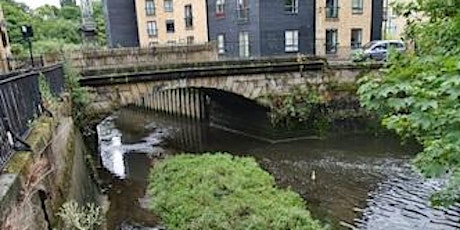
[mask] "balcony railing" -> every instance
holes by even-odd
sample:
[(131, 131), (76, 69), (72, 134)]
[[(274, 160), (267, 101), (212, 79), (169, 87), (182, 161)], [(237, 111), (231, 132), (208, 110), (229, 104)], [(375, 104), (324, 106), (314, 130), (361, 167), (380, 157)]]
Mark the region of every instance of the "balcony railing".
[(338, 18), (339, 12), (339, 7), (333, 6), (331, 7), (326, 7), (326, 18)]
[(241, 9), (238, 9), (237, 12), (237, 20), (240, 22), (247, 22), (249, 19), (249, 8), (245, 8)]
[(147, 33), (149, 37), (157, 37), (158, 35), (158, 29), (147, 29)]
[(338, 43), (326, 43), (326, 47), (325, 48), (326, 54), (336, 54), (338, 50), (337, 47), (338, 49)]
[(185, 18), (185, 23), (186, 29), (192, 29), (193, 27), (193, 17), (185, 17), (184, 20)]

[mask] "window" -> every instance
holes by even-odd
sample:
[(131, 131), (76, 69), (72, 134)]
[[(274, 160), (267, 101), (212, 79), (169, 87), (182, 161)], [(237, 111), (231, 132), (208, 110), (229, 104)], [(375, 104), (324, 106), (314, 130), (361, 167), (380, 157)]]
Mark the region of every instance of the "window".
[(237, 19), (241, 21), (247, 21), (249, 18), (249, 14), (248, 1), (250, 0), (237, 0)]
[(190, 29), (193, 28), (193, 18), (192, 9), (192, 5), (185, 5), (184, 9), (185, 15), (185, 23), (186, 29)]
[(403, 46), (405, 45), (399, 42), (390, 42), (389, 46), (392, 48), (397, 49), (404, 49), (405, 46)]
[(298, 31), (296, 30), (287, 30), (289, 31), (285, 31), (285, 51), (288, 52), (297, 52), (298, 50)]
[(338, 13), (339, 9), (338, 4), (338, 0), (326, 0), (326, 18), (338, 18)]
[(240, 57), (249, 57), (250, 53), (249, 46), (249, 36), (248, 32), (240, 32), (239, 35), (239, 53)]
[(216, 0), (216, 15), (221, 16), (223, 16), (225, 13), (225, 0)]
[(167, 12), (173, 12), (173, 1), (171, 0), (164, 0), (164, 11)]
[(285, 12), (294, 13), (298, 13), (298, 0), (284, 0), (285, 4)]
[(153, 37), (157, 36), (157, 26), (156, 21), (148, 21), (147, 24), (147, 33), (149, 37)]
[(223, 34), (219, 34), (217, 38), (218, 46), (218, 53), (220, 54), (224, 54), (225, 52), (225, 35)]
[(187, 36), (187, 44), (193, 44), (194, 42), (194, 36)]
[(379, 44), (375, 46), (372, 50), (373, 51), (383, 51), (387, 50), (387, 44), (385, 43), (381, 43), (383, 44)]
[(326, 32), (326, 54), (333, 54), (337, 53), (337, 41), (338, 33), (337, 29), (327, 29)]
[(363, 0), (352, 0), (352, 13), (355, 14), (362, 14), (363, 12)]
[(146, 15), (151, 16), (155, 15), (155, 5), (153, 0), (147, 0), (146, 3), (145, 7), (146, 13)]
[(166, 32), (169, 33), (174, 33), (175, 31), (174, 20), (166, 20)]
[(362, 29), (352, 29), (351, 32), (351, 48), (354, 49), (360, 48), (362, 45)]

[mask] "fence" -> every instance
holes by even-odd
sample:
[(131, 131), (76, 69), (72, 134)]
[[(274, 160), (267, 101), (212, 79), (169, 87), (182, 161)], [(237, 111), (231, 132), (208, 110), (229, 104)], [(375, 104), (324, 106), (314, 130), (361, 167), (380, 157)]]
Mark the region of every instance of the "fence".
[(27, 135), (31, 122), (38, 117), (44, 112), (39, 86), (39, 77), (41, 72), (43, 74), (50, 87), (51, 92), (55, 97), (64, 91), (64, 74), (62, 65), (60, 64), (30, 71), (10, 73), (4, 76), (0, 76), (0, 161), (0, 172), (2, 171), (7, 162), (13, 154), (17, 147), (15, 140), (23, 138)]

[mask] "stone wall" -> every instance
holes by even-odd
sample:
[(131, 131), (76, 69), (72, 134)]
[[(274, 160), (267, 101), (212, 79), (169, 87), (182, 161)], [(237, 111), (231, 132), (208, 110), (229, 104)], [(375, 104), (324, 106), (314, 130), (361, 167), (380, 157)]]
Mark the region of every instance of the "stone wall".
[(220, 76), (195, 77), (180, 79), (132, 82), (131, 84), (127, 79), (125, 84), (102, 85), (93, 88), (97, 95), (96, 102), (105, 103), (111, 103), (115, 106), (121, 106), (138, 103), (143, 97), (154, 92), (180, 88), (208, 88), (221, 90), (241, 95), (249, 99), (255, 100), (264, 103), (264, 96), (272, 94), (284, 94), (289, 92), (292, 88), (297, 86), (301, 87), (307, 84), (317, 85), (321, 90), (326, 90), (328, 85), (343, 85), (349, 88), (349, 85), (356, 85), (356, 81), (365, 73), (371, 71), (379, 71), (376, 67), (348, 65), (332, 65), (326, 69), (318, 70), (279, 72), (271, 72), (251, 74)]
[(54, 117), (42, 117), (35, 121), (26, 142), (31, 146), (31, 151), (16, 152), (6, 167), (5, 171), (0, 174), (0, 229), (16, 230), (33, 229), (49, 229), (54, 228), (61, 229), (56, 214), (63, 203), (69, 200), (75, 200), (80, 203), (84, 203), (96, 200), (98, 191), (91, 180), (85, 164), (85, 148), (79, 130), (75, 128), (72, 119), (69, 115), (68, 107), (62, 104), (53, 108)]
[[(214, 61), (218, 59), (216, 48), (213, 43), (205, 43), (207, 44), (187, 45), (163, 46), (148, 48), (124, 48), (102, 49), (97, 50), (91, 49), (86, 50), (74, 51), (65, 55), (67, 60), (74, 67), (81, 70), (102, 69), (111, 69), (135, 67), (139, 67), (147, 65), (161, 65), (175, 63), (192, 63), (199, 62)], [(53, 63), (63, 58), (61, 54), (47, 54), (44, 58), (45, 63)]]

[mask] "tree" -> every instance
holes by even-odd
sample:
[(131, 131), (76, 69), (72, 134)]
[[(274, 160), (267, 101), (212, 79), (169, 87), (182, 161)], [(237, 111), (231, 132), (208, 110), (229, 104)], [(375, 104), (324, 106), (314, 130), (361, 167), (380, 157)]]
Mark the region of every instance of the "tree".
[[(384, 126), (395, 131), (403, 137), (415, 137), (423, 147), (423, 151), (417, 155), (414, 162), (420, 172), (429, 177), (439, 177), (447, 174), (450, 178), (450, 182), (446, 188), (432, 197), (434, 205), (447, 205), (459, 199), (460, 183), (460, 41), (460, 1), (452, 0), (441, 1), (437, 0), (418, 0), (408, 4), (399, 4), (395, 9), (401, 9), (397, 12), (407, 17), (406, 39), (414, 41), (417, 47), (416, 53), (398, 54), (394, 53), (390, 55), (389, 62), (381, 77), (377, 76), (368, 76), (362, 79), (358, 92), (362, 105), (380, 115)], [(419, 18), (413, 16), (423, 15)]]
[[(40, 7), (34, 10), (29, 9), (25, 4), (18, 3), (13, 0), (0, 0), (7, 23), (9, 36), (13, 54), (16, 56), (26, 56), (25, 52), (27, 51), (26, 44), (22, 37), (21, 26), (27, 24), (32, 25), (34, 30), (34, 53), (38, 53), (55, 52), (70, 49), (74, 49), (82, 45), (81, 24), (81, 13), (80, 8), (76, 5), (74, 0), (61, 1), (62, 7), (60, 8), (54, 6), (46, 5)], [(101, 46), (106, 44), (105, 23), (105, 18), (103, 13), (101, 1), (94, 1), (94, 16), (97, 27), (98, 34), (96, 43)]]

